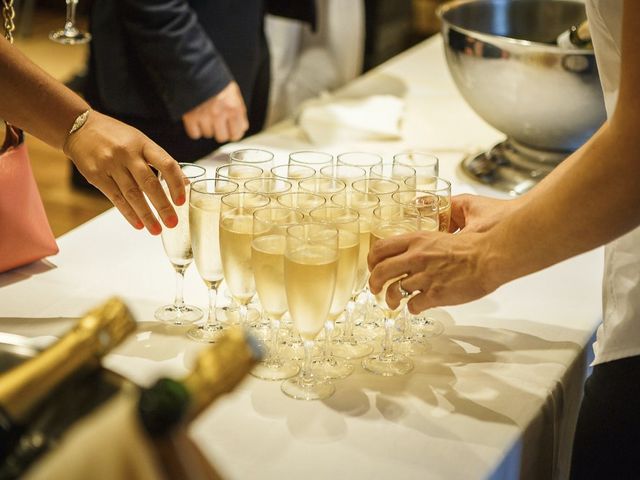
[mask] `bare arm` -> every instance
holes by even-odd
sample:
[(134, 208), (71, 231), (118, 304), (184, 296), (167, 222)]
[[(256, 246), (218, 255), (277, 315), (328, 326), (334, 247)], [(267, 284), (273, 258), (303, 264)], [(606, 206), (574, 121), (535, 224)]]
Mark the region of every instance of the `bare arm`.
[(99, 112), (91, 112), (85, 125), (69, 137), (68, 133), (77, 117), (90, 107), (85, 101), (40, 69), (4, 39), (0, 37), (0, 89), (1, 94), (0, 117), (30, 133), (56, 148), (64, 150), (85, 177), (105, 194), (135, 229), (145, 227), (153, 234), (160, 234), (161, 228), (142, 193), (147, 194), (166, 226), (174, 227), (178, 221), (174, 210), (155, 175), (148, 165), (154, 166), (166, 177), (174, 203), (179, 205), (185, 202), (184, 181), (179, 166), (165, 151), (137, 130)]
[[(640, 3), (629, 0), (624, 1), (621, 84), (617, 108), (612, 118), (581, 148), (566, 160), (499, 222), (484, 232), (463, 232), (458, 235), (420, 233), (378, 243), (369, 256), (372, 291), (377, 292), (388, 279), (407, 274), (401, 285), (408, 290), (422, 290), (408, 304), (413, 313), (438, 305), (463, 303), (480, 297), (505, 283), (606, 243), (640, 225), (640, 144), (637, 133), (640, 122), (640, 98), (634, 90), (640, 82), (640, 39), (633, 32), (640, 23)], [(400, 296), (397, 288), (388, 288), (389, 305), (397, 305)]]

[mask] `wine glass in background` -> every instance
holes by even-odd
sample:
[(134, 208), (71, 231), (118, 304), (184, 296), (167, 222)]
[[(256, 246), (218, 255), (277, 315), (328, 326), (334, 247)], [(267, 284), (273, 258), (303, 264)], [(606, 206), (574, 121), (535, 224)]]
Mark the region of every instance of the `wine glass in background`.
[[(172, 203), (178, 218), (178, 224), (173, 228), (162, 228), (161, 237), (164, 249), (176, 273), (176, 290), (173, 304), (160, 307), (155, 312), (155, 319), (165, 322), (171, 322), (176, 325), (181, 325), (186, 322), (194, 322), (203, 317), (203, 311), (194, 306), (185, 304), (183, 297), (183, 285), (185, 272), (192, 262), (193, 258), (189, 226), (189, 201), (179, 206)], [(206, 173), (205, 168), (194, 164), (186, 163), (179, 163), (180, 168), (185, 179), (185, 191), (187, 200), (189, 196), (190, 184), (200, 178), (204, 177)], [(166, 181), (160, 172), (159, 180), (163, 189), (169, 198), (171, 199)]]
[(292, 192), (296, 192), (299, 191), (299, 182), (306, 179), (314, 177), (316, 174), (316, 170), (312, 167), (304, 165), (292, 164), (288, 165), (282, 165), (276, 166), (271, 169), (271, 173), (274, 178), (280, 178), (292, 182)]
[(351, 298), (346, 307), (344, 331), (342, 336), (337, 342), (333, 350), (335, 355), (347, 359), (361, 358), (371, 353), (373, 348), (364, 337), (357, 334), (355, 330), (355, 310), (357, 298), (362, 295), (365, 301), (363, 327), (369, 327), (375, 325), (367, 322), (367, 318), (370, 294), (367, 283), (369, 276), (367, 257), (369, 251), (371, 227), (373, 212), (379, 205), (379, 198), (374, 194), (354, 192), (348, 197), (340, 193), (331, 197), (332, 204), (351, 208), (357, 211), (359, 215), (359, 252), (356, 279)]
[(194, 340), (204, 342), (215, 342), (222, 327), (216, 315), (217, 290), (223, 278), (223, 271), (219, 239), (219, 224), (222, 196), (237, 190), (240, 186), (235, 182), (224, 179), (204, 179), (195, 181), (191, 185), (189, 207), (189, 221), (193, 255), (197, 269), (209, 291), (209, 304), (207, 317), (203, 325), (190, 329), (187, 333), (188, 337)]
[(355, 181), (367, 179), (367, 172), (364, 168), (345, 165), (332, 165), (330, 166), (326, 166), (320, 169), (320, 175), (321, 177), (338, 179), (345, 183), (345, 192), (348, 198), (352, 190), (352, 186)]
[[(422, 190), (401, 190), (392, 195), (393, 200), (399, 204), (415, 207), (420, 215), (420, 222), (419, 227), (420, 231), (428, 231), (437, 232), (439, 229), (439, 220), (440, 216), (439, 207), (439, 198), (436, 194)], [(426, 335), (419, 335), (415, 333), (413, 327), (413, 317), (409, 311), (406, 302), (403, 306), (402, 317), (403, 324), (400, 336), (395, 340), (395, 344), (399, 351), (408, 355), (412, 355), (424, 353), (429, 350), (429, 345), (425, 341)]]
[[(388, 288), (399, 288), (399, 278), (393, 278), (386, 283), (379, 293), (375, 295), (378, 307), (383, 311), (385, 318), (384, 324), (385, 330), (382, 352), (364, 359), (362, 364), (365, 369), (373, 373), (385, 376), (402, 375), (406, 374), (413, 369), (413, 362), (406, 356), (393, 351), (392, 335), (395, 327), (395, 321), (402, 309), (404, 301), (395, 309), (391, 309), (386, 303), (386, 293)], [(420, 224), (420, 215), (417, 208), (395, 203), (381, 205), (374, 210), (370, 244), (370, 249), (380, 240), (399, 235), (418, 231)]]
[(346, 152), (337, 156), (337, 165), (346, 165), (364, 168), (368, 178), (371, 174), (371, 168), (377, 165), (382, 165), (383, 161), (382, 157), (378, 154), (367, 152)]
[(310, 211), (321, 206), (325, 205), (326, 201), (325, 197), (314, 193), (300, 191), (298, 192), (291, 192), (280, 195), (276, 197), (277, 203), (285, 207), (299, 210), (306, 215), (308, 215)]
[(244, 183), (244, 190), (248, 192), (261, 194), (269, 196), (270, 198), (274, 198), (282, 194), (290, 192), (293, 186), (291, 182), (277, 177), (264, 177), (256, 179), (250, 180)]
[(299, 152), (294, 152), (289, 155), (289, 165), (302, 165), (314, 168), (317, 175), (322, 167), (333, 165), (333, 155), (324, 152), (308, 151), (297, 151)]
[(333, 195), (340, 192), (344, 192), (346, 188), (346, 183), (339, 179), (331, 177), (316, 177), (308, 179), (299, 182), (299, 190), (302, 192), (313, 193), (322, 196), (327, 200)]
[(380, 205), (393, 203), (391, 198), (392, 194), (399, 190), (399, 185), (396, 181), (386, 178), (373, 177), (365, 180), (360, 180), (353, 183), (352, 186), (353, 191), (362, 194), (369, 194), (369, 193), (377, 195), (380, 201)]
[(394, 163), (390, 165), (376, 165), (371, 168), (371, 183), (370, 188), (376, 188), (377, 180), (382, 179), (391, 180), (398, 184), (398, 189), (405, 188), (415, 188), (416, 180), (416, 170), (409, 166)]
[(216, 178), (221, 178), (233, 181), (239, 184), (240, 190), (245, 190), (244, 186), (247, 181), (264, 178), (263, 176), (264, 170), (260, 167), (256, 165), (236, 163), (228, 163), (220, 166), (216, 168), (216, 172), (215, 174)]
[(321, 359), (315, 362), (319, 374), (326, 378), (335, 379), (345, 378), (353, 372), (353, 365), (340, 358), (336, 358), (332, 353), (333, 341), (333, 335), (336, 320), (343, 314), (352, 295), (357, 276), (360, 240), (359, 223), (359, 213), (353, 209), (337, 206), (323, 206), (310, 212), (309, 217), (312, 222), (324, 223), (334, 227), (338, 230), (338, 266), (335, 289), (328, 317), (325, 323), (324, 347)]
[(289, 312), (297, 329), (304, 341), (304, 361), (300, 374), (283, 382), (281, 388), (284, 394), (296, 399), (314, 400), (327, 398), (335, 392), (335, 387), (332, 383), (317, 378), (312, 369), (312, 352), (315, 340), (329, 314), (336, 284), (338, 261), (338, 230), (326, 224), (306, 223), (300, 225), (292, 226), (287, 229), (284, 266), (286, 296)]
[(274, 154), (268, 151), (259, 149), (243, 149), (239, 150), (236, 150), (229, 155), (230, 163), (235, 164), (244, 164), (253, 165), (262, 168), (266, 177), (273, 166), (273, 162)]
[(269, 205), (270, 199), (265, 195), (248, 192), (235, 192), (222, 197), (221, 202), (220, 215), (219, 244), (225, 281), (233, 298), (238, 304), (240, 324), (247, 327), (248, 304), (256, 294), (256, 290), (251, 260), (251, 243), (253, 232), (253, 213), (258, 209)]
[(62, 29), (50, 32), (49, 39), (55, 42), (66, 45), (84, 44), (89, 42), (92, 38), (90, 33), (79, 30), (76, 25), (76, 11), (78, 3), (78, 0), (66, 0), (66, 17), (64, 26)]
[(394, 155), (393, 160), (393, 164), (409, 166), (415, 169), (416, 173), (416, 183), (414, 187), (419, 190), (433, 187), (433, 178), (439, 176), (439, 159), (435, 155), (427, 153), (415, 151), (410, 151)]
[(286, 242), (286, 231), (288, 227), (303, 223), (304, 216), (302, 212), (284, 207), (267, 207), (255, 211), (253, 215), (253, 235), (251, 247), (251, 258), (257, 293), (264, 312), (271, 322), (270, 337), (267, 358), (253, 369), (251, 374), (259, 378), (269, 380), (281, 380), (294, 376), (300, 369), (296, 363), (284, 360), (280, 354), (280, 343), (279, 336), (282, 317), (288, 309), (284, 276), (284, 258)]

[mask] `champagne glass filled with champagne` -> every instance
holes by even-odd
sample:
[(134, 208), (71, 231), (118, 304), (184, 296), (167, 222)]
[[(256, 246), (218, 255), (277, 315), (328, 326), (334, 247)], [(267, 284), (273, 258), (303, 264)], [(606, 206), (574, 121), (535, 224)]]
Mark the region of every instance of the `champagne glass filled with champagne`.
[(222, 196), (237, 190), (239, 186), (236, 182), (224, 179), (203, 179), (192, 183), (190, 193), (189, 223), (194, 260), (198, 271), (209, 291), (209, 303), (208, 314), (204, 324), (188, 331), (187, 335), (194, 340), (204, 342), (215, 342), (222, 327), (216, 316), (216, 308), (217, 290), (223, 278), (223, 271), (219, 239), (219, 224)]
[(298, 182), (300, 191), (317, 194), (322, 196), (328, 201), (332, 195), (340, 192), (344, 192), (346, 188), (346, 183), (339, 179), (331, 177), (316, 177)]
[(390, 165), (377, 165), (371, 168), (371, 177), (373, 184), (373, 188), (375, 188), (376, 180), (385, 178), (393, 181), (397, 183), (399, 188), (415, 188), (416, 180), (416, 170), (412, 167), (400, 164), (394, 164)]
[(233, 181), (239, 184), (239, 189), (242, 191), (246, 190), (244, 186), (247, 181), (263, 178), (263, 174), (264, 172), (262, 168), (256, 165), (237, 163), (228, 163), (220, 166), (216, 168), (216, 178), (221, 178)]
[(219, 239), (221, 256), (225, 280), (228, 288), (233, 298), (239, 305), (240, 325), (247, 326), (248, 304), (255, 295), (256, 291), (251, 259), (251, 243), (253, 232), (253, 214), (257, 209), (269, 206), (270, 200), (266, 195), (248, 192), (235, 192), (222, 197), (221, 202)]
[(314, 193), (300, 191), (298, 192), (291, 192), (283, 194), (277, 196), (276, 200), (279, 205), (289, 208), (293, 208), (301, 211), (306, 215), (308, 215), (310, 211), (321, 206), (325, 205), (326, 201), (325, 197)]
[(363, 168), (365, 169), (367, 178), (371, 177), (371, 169), (375, 166), (384, 164), (381, 156), (375, 153), (367, 152), (346, 152), (337, 156), (337, 164), (342, 165), (353, 166)]
[(451, 219), (451, 183), (446, 179), (439, 177), (432, 177), (424, 180), (425, 182), (424, 186), (419, 188), (409, 185), (405, 186), (410, 190), (416, 188), (420, 191), (432, 193), (439, 197), (439, 231), (448, 233)]
[(284, 360), (280, 354), (279, 334), (282, 317), (288, 309), (285, 287), (284, 270), (284, 259), (286, 243), (286, 231), (289, 226), (303, 224), (304, 215), (300, 211), (283, 207), (267, 207), (255, 211), (253, 215), (253, 235), (251, 249), (251, 257), (257, 293), (264, 311), (271, 323), (271, 333), (267, 358), (253, 369), (252, 375), (262, 379), (271, 380), (281, 380), (289, 378), (298, 373), (299, 368), (296, 363)]
[(336, 358), (332, 352), (334, 330), (336, 321), (344, 311), (352, 295), (357, 276), (360, 243), (359, 218), (358, 212), (352, 209), (338, 206), (325, 206), (311, 211), (309, 215), (312, 222), (325, 223), (334, 227), (338, 230), (338, 269), (334, 294), (327, 321), (325, 321), (325, 333), (323, 353), (322, 357), (316, 364), (318, 373), (326, 378), (337, 379), (344, 378), (353, 372), (353, 366), (349, 363), (340, 358)]
[[(402, 310), (402, 303), (397, 309), (392, 309), (387, 305), (386, 298), (387, 288), (398, 288), (400, 278), (394, 278), (387, 282), (379, 293), (375, 295), (377, 305), (385, 315), (385, 333), (382, 352), (364, 359), (362, 364), (365, 369), (374, 373), (385, 376), (402, 375), (410, 372), (413, 368), (413, 362), (405, 356), (393, 351), (392, 336), (396, 318)], [(371, 234), (370, 248), (374, 247), (377, 242), (395, 236), (419, 231), (420, 225), (420, 215), (417, 208), (400, 204), (384, 204), (374, 210)]]
[(276, 166), (271, 169), (271, 175), (275, 178), (286, 180), (292, 183), (292, 192), (297, 192), (299, 189), (299, 182), (312, 177), (316, 176), (316, 170), (312, 167), (305, 165), (291, 164), (289, 165), (280, 165)]
[(296, 327), (304, 341), (304, 360), (302, 370), (297, 377), (284, 381), (281, 388), (285, 394), (295, 399), (312, 400), (327, 398), (334, 393), (335, 388), (333, 384), (316, 376), (313, 371), (311, 357), (315, 339), (329, 315), (335, 289), (338, 266), (338, 231), (329, 224), (309, 223), (288, 227), (286, 240), (284, 268), (286, 297), (290, 314)]
[(421, 190), (433, 187), (433, 179), (439, 175), (439, 159), (435, 155), (423, 152), (412, 151), (396, 154), (393, 158), (393, 165), (402, 165), (412, 167), (416, 172), (416, 180), (414, 188)]
[[(362, 193), (353, 191), (349, 197), (339, 193), (332, 197), (332, 203), (344, 207), (348, 206), (359, 213), (359, 251), (356, 278), (350, 300), (346, 306), (344, 332), (341, 338), (339, 338), (333, 350), (336, 355), (342, 358), (350, 359), (361, 358), (371, 353), (374, 348), (368, 343), (367, 338), (356, 333), (354, 314), (357, 300), (364, 291), (365, 302), (364, 321), (366, 319), (369, 294), (367, 282), (369, 275), (367, 260), (370, 242), (370, 236), (373, 212), (379, 205), (379, 199), (377, 195), (369, 193)], [(363, 327), (368, 327), (372, 324), (363, 322)]]
[[(419, 229), (422, 231), (428, 231), (437, 232), (439, 229), (439, 220), (440, 216), (439, 207), (439, 196), (433, 193), (421, 190), (400, 190), (392, 195), (393, 200), (399, 204), (415, 207), (421, 215)], [(428, 350), (429, 346), (425, 341), (425, 335), (417, 335), (412, 328), (414, 316), (410, 314), (406, 302), (403, 307), (402, 315), (403, 323), (402, 333), (395, 341), (395, 346), (400, 352), (411, 355), (424, 353)]]
[[(164, 249), (176, 273), (176, 290), (173, 304), (160, 307), (155, 313), (155, 318), (161, 321), (170, 322), (176, 325), (181, 325), (186, 322), (194, 322), (203, 317), (203, 311), (194, 306), (185, 304), (183, 297), (183, 285), (185, 272), (192, 262), (193, 258), (189, 225), (189, 203), (185, 202), (182, 206), (173, 205), (178, 218), (178, 224), (173, 228), (162, 228), (161, 237)], [(204, 177), (206, 171), (203, 167), (188, 163), (179, 163), (185, 182), (186, 198), (189, 198), (190, 183)], [(160, 173), (159, 178), (162, 188), (170, 199), (168, 187), (165, 179)]]

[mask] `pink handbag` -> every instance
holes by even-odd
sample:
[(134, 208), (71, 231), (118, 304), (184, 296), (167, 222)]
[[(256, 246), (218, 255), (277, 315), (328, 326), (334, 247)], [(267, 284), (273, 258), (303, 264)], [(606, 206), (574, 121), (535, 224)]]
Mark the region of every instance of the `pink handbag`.
[(46, 215), (30, 164), (22, 131), (7, 124), (5, 141), (0, 150), (0, 272), (24, 265), (57, 253), (58, 248)]

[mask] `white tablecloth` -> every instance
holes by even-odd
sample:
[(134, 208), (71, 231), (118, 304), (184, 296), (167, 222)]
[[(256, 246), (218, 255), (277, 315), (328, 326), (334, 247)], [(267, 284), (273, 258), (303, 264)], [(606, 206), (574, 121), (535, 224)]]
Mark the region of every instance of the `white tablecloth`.
[[(290, 400), (281, 393), (279, 384), (248, 379), (237, 391), (215, 404), (194, 426), (191, 433), (221, 472), (233, 479), (328, 478), (398, 479), (565, 478), (567, 470), (568, 450), (591, 346), (589, 342), (601, 317), (600, 295), (602, 255), (598, 250), (512, 283), (481, 300), (435, 312), (446, 325), (446, 334), (433, 340), (431, 354), (415, 358), (416, 368), (408, 377), (384, 378), (365, 373), (359, 366), (353, 376), (337, 383), (337, 394), (322, 403)], [(0, 275), (0, 330), (36, 337), (37, 342), (61, 333), (84, 311), (113, 293), (125, 297), (140, 321), (139, 332), (105, 360), (107, 366), (144, 385), (161, 375), (183, 375), (200, 346), (152, 320), (154, 308), (171, 300), (175, 281), (159, 239), (131, 229), (115, 210), (111, 210), (60, 238), (60, 253), (48, 261)], [(466, 152), (488, 147), (502, 136), (487, 125), (468, 108), (454, 86), (446, 68), (439, 36), (410, 50), (349, 85), (340, 95), (361, 96), (377, 93), (401, 94), (407, 101), (402, 142), (366, 144), (310, 146), (293, 123), (288, 121), (242, 143), (273, 149), (280, 162), (289, 150), (320, 148), (335, 152), (358, 149), (374, 150), (387, 155), (411, 147), (435, 151), (441, 158), (442, 175), (453, 179), (455, 192), (478, 190), (457, 174), (457, 165)], [(193, 267), (186, 272), (186, 301), (206, 306), (206, 290)]]

